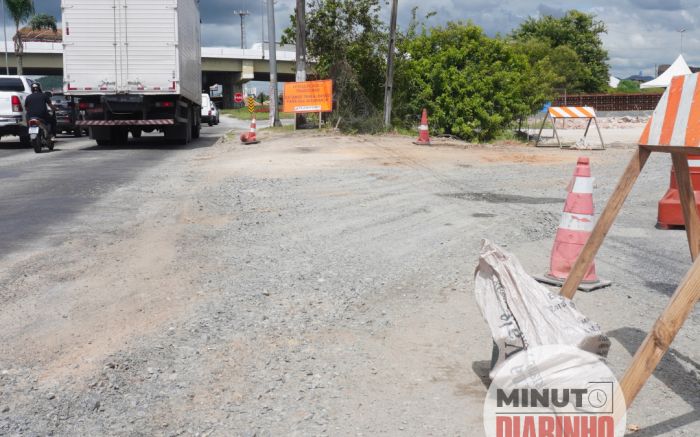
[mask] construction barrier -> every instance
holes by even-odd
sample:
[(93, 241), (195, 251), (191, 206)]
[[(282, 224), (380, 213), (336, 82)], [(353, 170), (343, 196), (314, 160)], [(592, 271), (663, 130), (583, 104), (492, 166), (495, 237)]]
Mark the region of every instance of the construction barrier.
[(671, 153), (691, 256), (694, 263), (675, 291), (668, 304), (637, 351), (620, 384), (628, 406), (630, 406), (669, 348), (675, 337), (700, 299), (700, 216), (697, 209), (688, 164), (688, 156), (697, 155), (700, 143), (700, 89), (698, 85), (700, 74), (673, 77), (643, 133), (639, 145), (595, 226), (561, 290), (561, 295), (571, 299), (574, 295), (624, 203), (652, 152)]
[[(568, 188), (568, 193), (561, 221), (555, 237), (550, 259), (550, 272), (543, 276), (535, 276), (535, 279), (541, 282), (557, 286), (562, 286), (590, 235), (595, 223), (594, 215), (593, 192), (594, 180), (591, 176), (590, 161), (588, 157), (579, 157), (577, 163), (573, 178)], [(578, 289), (592, 291), (599, 288), (609, 286), (612, 282), (600, 280), (597, 276), (594, 263), (591, 263)]]
[(251, 120), (250, 129), (248, 133), (242, 133), (240, 139), (243, 144), (257, 144), (260, 142), (257, 138), (256, 133), (256, 119), (254, 115)]
[(427, 110), (424, 108), (422, 112), (421, 123), (418, 128), (419, 132), (419, 137), (413, 144), (420, 145), (429, 145), (431, 144), (429, 136), (429, 128), (428, 123)]
[(553, 106), (548, 108), (547, 114), (544, 118), (537, 137), (536, 147), (545, 147), (544, 145), (540, 146), (540, 141), (543, 129), (548, 119), (551, 119), (553, 132), (559, 147), (563, 148), (557, 129), (556, 124), (557, 120), (562, 119), (587, 119), (588, 121), (583, 137), (576, 143), (577, 148), (587, 148), (587, 137), (591, 123), (595, 124), (600, 140), (600, 147), (592, 150), (601, 150), (605, 148), (603, 138), (597, 120), (595, 110), (591, 107)]

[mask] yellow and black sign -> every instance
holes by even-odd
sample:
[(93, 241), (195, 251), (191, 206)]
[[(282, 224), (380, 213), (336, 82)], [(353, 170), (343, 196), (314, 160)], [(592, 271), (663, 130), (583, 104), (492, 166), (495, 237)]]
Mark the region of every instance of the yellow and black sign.
[(247, 104), (249, 112), (252, 113), (255, 111), (255, 99), (253, 96), (249, 96), (247, 100)]

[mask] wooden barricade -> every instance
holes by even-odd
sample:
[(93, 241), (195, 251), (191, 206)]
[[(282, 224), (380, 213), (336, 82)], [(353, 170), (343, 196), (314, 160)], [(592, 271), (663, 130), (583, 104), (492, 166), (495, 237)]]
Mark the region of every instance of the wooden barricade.
[(561, 148), (565, 147), (561, 142), (556, 126), (557, 119), (587, 119), (588, 121), (584, 134), (580, 141), (585, 142), (592, 122), (595, 124), (600, 139), (601, 145), (598, 149), (591, 150), (601, 150), (605, 149), (605, 145), (603, 139), (596, 117), (595, 110), (591, 107), (573, 107), (566, 106), (562, 107), (551, 107), (549, 108), (540, 128), (535, 146), (538, 147), (548, 147), (540, 144), (541, 135), (547, 120), (552, 119), (552, 128), (559, 147)]
[(688, 154), (698, 154), (700, 143), (700, 74), (674, 77), (671, 84), (662, 97), (640, 140), (639, 145), (608, 202), (561, 290), (563, 297), (572, 298), (585, 274), (652, 152), (670, 153), (676, 174), (691, 256), (694, 262), (674, 293), (670, 301), (637, 351), (630, 366), (621, 380), (621, 386), (628, 408), (655, 369), (689, 315), (700, 298), (700, 220), (695, 204), (694, 193), (689, 173)]

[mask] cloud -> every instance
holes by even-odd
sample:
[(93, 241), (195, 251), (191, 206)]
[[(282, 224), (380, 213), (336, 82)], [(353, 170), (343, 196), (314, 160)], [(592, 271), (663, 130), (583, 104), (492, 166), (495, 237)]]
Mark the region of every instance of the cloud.
[(683, 8), (681, 0), (666, 0), (662, 1), (654, 0), (630, 0), (631, 5), (642, 9), (653, 10), (673, 10), (671, 11), (680, 10)]
[[(586, 0), (576, 3), (575, 7), (584, 12), (596, 14), (598, 18), (606, 23), (609, 32), (602, 38), (610, 56), (611, 72), (624, 77), (643, 71), (647, 74), (653, 73), (655, 64), (671, 63), (680, 51), (680, 29), (686, 29), (683, 35), (683, 52), (689, 64), (700, 66), (700, 0), (630, 0), (615, 2), (608, 0)], [(426, 22), (430, 26), (443, 24), (449, 21), (472, 21), (483, 28), (488, 35), (507, 34), (529, 16), (551, 15), (560, 17), (568, 7), (550, 6), (538, 0), (400, 0), (399, 5), (399, 26), (405, 28), (409, 21), (411, 8), (419, 5), (418, 17), (424, 17), (427, 12), (436, 11), (437, 15)], [(267, 38), (267, 26), (264, 0), (201, 0), (200, 5), (203, 27), (202, 32), (204, 46), (240, 46), (240, 17), (233, 12), (240, 9), (250, 11), (250, 15), (246, 17), (248, 46)], [(290, 24), (289, 17), (293, 12), (296, 0), (277, 0), (275, 4), (277, 36), (278, 40), (282, 30)], [(60, 0), (34, 0), (37, 12), (51, 14), (60, 18)], [(389, 1), (381, 0), (383, 18), (388, 22)]]
[(540, 4), (537, 8), (538, 11), (541, 16), (551, 16), (557, 18), (561, 18), (566, 14), (566, 10), (549, 6), (544, 4)]

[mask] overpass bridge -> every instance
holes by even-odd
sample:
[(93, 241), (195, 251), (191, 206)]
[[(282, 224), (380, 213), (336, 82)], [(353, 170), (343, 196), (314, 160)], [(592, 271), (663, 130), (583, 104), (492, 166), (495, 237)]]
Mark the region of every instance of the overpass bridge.
[[(224, 107), (230, 107), (232, 103), (231, 99), (234, 93), (242, 91), (242, 84), (250, 80), (269, 81), (269, 51), (267, 45), (258, 44), (249, 49), (244, 49), (225, 47), (202, 47), (202, 89), (206, 91), (211, 85), (218, 84), (223, 85), (224, 98)], [(42, 76), (63, 76), (63, 43), (39, 42), (26, 42), (23, 59), (24, 74)], [(278, 77), (278, 81), (295, 81), (295, 46), (282, 46), (276, 50)], [(14, 45), (13, 41), (8, 41), (8, 58), (10, 69), (10, 74), (16, 74), (16, 59), (13, 49)], [(4, 41), (0, 41), (0, 74), (4, 74), (6, 65), (5, 60)]]

